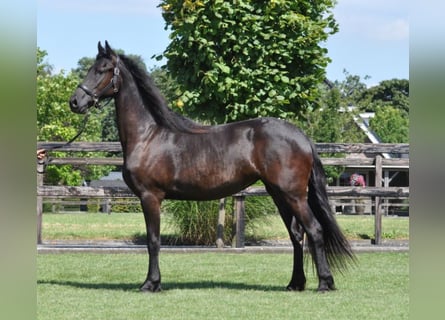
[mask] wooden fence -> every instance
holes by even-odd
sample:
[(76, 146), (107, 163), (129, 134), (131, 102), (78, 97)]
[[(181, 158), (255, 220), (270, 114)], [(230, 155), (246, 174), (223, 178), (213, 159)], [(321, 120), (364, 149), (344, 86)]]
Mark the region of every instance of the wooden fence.
[[(344, 157), (340, 158), (322, 157), (323, 165), (358, 167), (366, 167), (375, 171), (375, 186), (359, 187), (347, 187), (332, 186), (328, 187), (328, 196), (333, 197), (368, 197), (372, 199), (374, 205), (375, 221), (375, 233), (374, 244), (381, 244), (382, 224), (382, 200), (389, 197), (399, 199), (409, 198), (409, 187), (393, 187), (383, 186), (383, 174), (385, 170), (395, 171), (409, 168), (409, 158), (399, 156), (409, 154), (409, 144), (375, 144), (317, 143), (316, 146), (319, 153), (324, 154), (367, 154), (368, 158), (352, 158)], [(37, 242), (42, 244), (41, 232), (42, 224), (43, 198), (66, 198), (70, 197), (89, 198), (127, 198), (135, 196), (127, 187), (98, 187), (76, 186), (55, 186), (43, 185), (43, 175), (47, 164), (61, 165), (65, 164), (82, 165), (122, 165), (123, 159), (119, 156), (122, 150), (119, 142), (78, 142), (67, 145), (60, 142), (39, 142), (36, 148), (50, 150), (56, 147), (58, 152), (71, 152), (102, 151), (115, 153), (117, 157), (107, 158), (88, 158), (67, 156), (62, 158), (50, 158), (37, 162)], [(258, 187), (250, 187), (232, 196), (235, 200), (235, 247), (244, 247), (245, 210), (244, 205), (245, 196), (268, 196), (266, 189)], [(222, 245), (222, 236), (224, 208), (221, 206), (218, 222), (218, 233), (217, 246)], [(388, 158), (383, 158), (382, 154), (398, 155), (398, 157)]]

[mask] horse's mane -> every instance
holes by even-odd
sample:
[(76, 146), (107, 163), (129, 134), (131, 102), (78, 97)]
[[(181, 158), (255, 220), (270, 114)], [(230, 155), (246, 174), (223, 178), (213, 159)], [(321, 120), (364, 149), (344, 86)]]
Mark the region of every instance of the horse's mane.
[(148, 112), (152, 115), (156, 123), (160, 126), (176, 132), (189, 133), (197, 133), (207, 131), (208, 127), (199, 124), (186, 117), (183, 116), (175, 112), (168, 107), (165, 99), (159, 90), (155, 85), (152, 79), (145, 70), (140, 67), (135, 61), (123, 55), (119, 55), (120, 58), (133, 77), (143, 101), (143, 103)]

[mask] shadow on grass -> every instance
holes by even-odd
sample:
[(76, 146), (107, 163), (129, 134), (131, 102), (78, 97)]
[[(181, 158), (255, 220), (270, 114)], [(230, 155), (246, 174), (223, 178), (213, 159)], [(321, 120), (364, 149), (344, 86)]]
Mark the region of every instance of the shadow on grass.
[[(212, 246), (215, 244), (212, 242), (198, 242), (181, 238), (179, 235), (175, 234), (162, 234), (161, 237), (161, 244), (165, 246), (169, 246), (190, 245), (205, 245)], [(136, 245), (145, 245), (147, 244), (146, 235), (145, 233), (134, 233), (131, 237), (131, 242)], [(227, 241), (226, 245), (230, 245), (229, 241), (228, 243)]]
[(37, 283), (39, 285), (51, 285), (64, 286), (81, 289), (104, 290), (130, 291), (136, 291), (140, 285), (137, 283), (92, 283), (73, 281), (68, 280), (64, 281), (58, 280), (38, 280)]
[[(250, 290), (266, 292), (274, 291), (278, 291), (282, 292), (285, 291), (285, 286), (274, 286), (254, 284), (239, 283), (226, 281), (198, 281), (194, 282), (183, 282), (179, 283), (175, 282), (162, 282), (162, 291), (166, 291), (178, 289), (181, 290), (191, 290), (214, 289), (245, 290)], [(131, 291), (138, 292), (141, 283), (91, 283), (66, 280), (67, 281), (55, 280), (38, 280), (37, 285), (54, 285), (71, 287), (81, 289), (102, 290)]]

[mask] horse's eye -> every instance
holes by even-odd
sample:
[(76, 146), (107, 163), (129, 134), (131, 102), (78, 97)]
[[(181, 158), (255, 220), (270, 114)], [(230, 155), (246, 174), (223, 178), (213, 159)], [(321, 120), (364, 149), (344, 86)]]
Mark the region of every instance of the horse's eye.
[(103, 63), (97, 66), (95, 70), (96, 74), (101, 74), (107, 71), (108, 69), (109, 71), (108, 63), (106, 62)]

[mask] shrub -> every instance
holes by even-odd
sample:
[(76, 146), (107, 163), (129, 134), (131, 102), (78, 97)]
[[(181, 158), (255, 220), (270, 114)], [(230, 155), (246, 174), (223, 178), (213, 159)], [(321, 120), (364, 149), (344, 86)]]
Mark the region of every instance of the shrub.
[[(170, 220), (179, 233), (179, 240), (182, 244), (205, 245), (210, 245), (215, 243), (216, 235), (219, 201), (207, 201), (203, 202), (193, 201), (174, 201), (170, 200), (164, 202), (163, 209), (166, 214), (170, 214), (174, 217)], [(231, 215), (226, 213), (225, 226), (230, 225), (231, 221)], [(226, 227), (224, 238), (227, 239), (229, 235)]]
[[(182, 244), (199, 245), (214, 245), (217, 234), (217, 226), (219, 207), (219, 201), (170, 201), (164, 201), (163, 208), (164, 213), (172, 215), (171, 222), (179, 233), (179, 240)], [(245, 203), (245, 210), (246, 228), (254, 228), (253, 221), (257, 218), (276, 212), (275, 206), (270, 197), (247, 197)], [(226, 200), (225, 215), (224, 240), (225, 244), (231, 244), (233, 235), (232, 231), (234, 207), (233, 197)]]
[(128, 213), (142, 212), (142, 208), (140, 203), (138, 199), (132, 198), (121, 198), (123, 199), (118, 199), (118, 200), (111, 203), (111, 212), (117, 212), (121, 213), (130, 212)]

